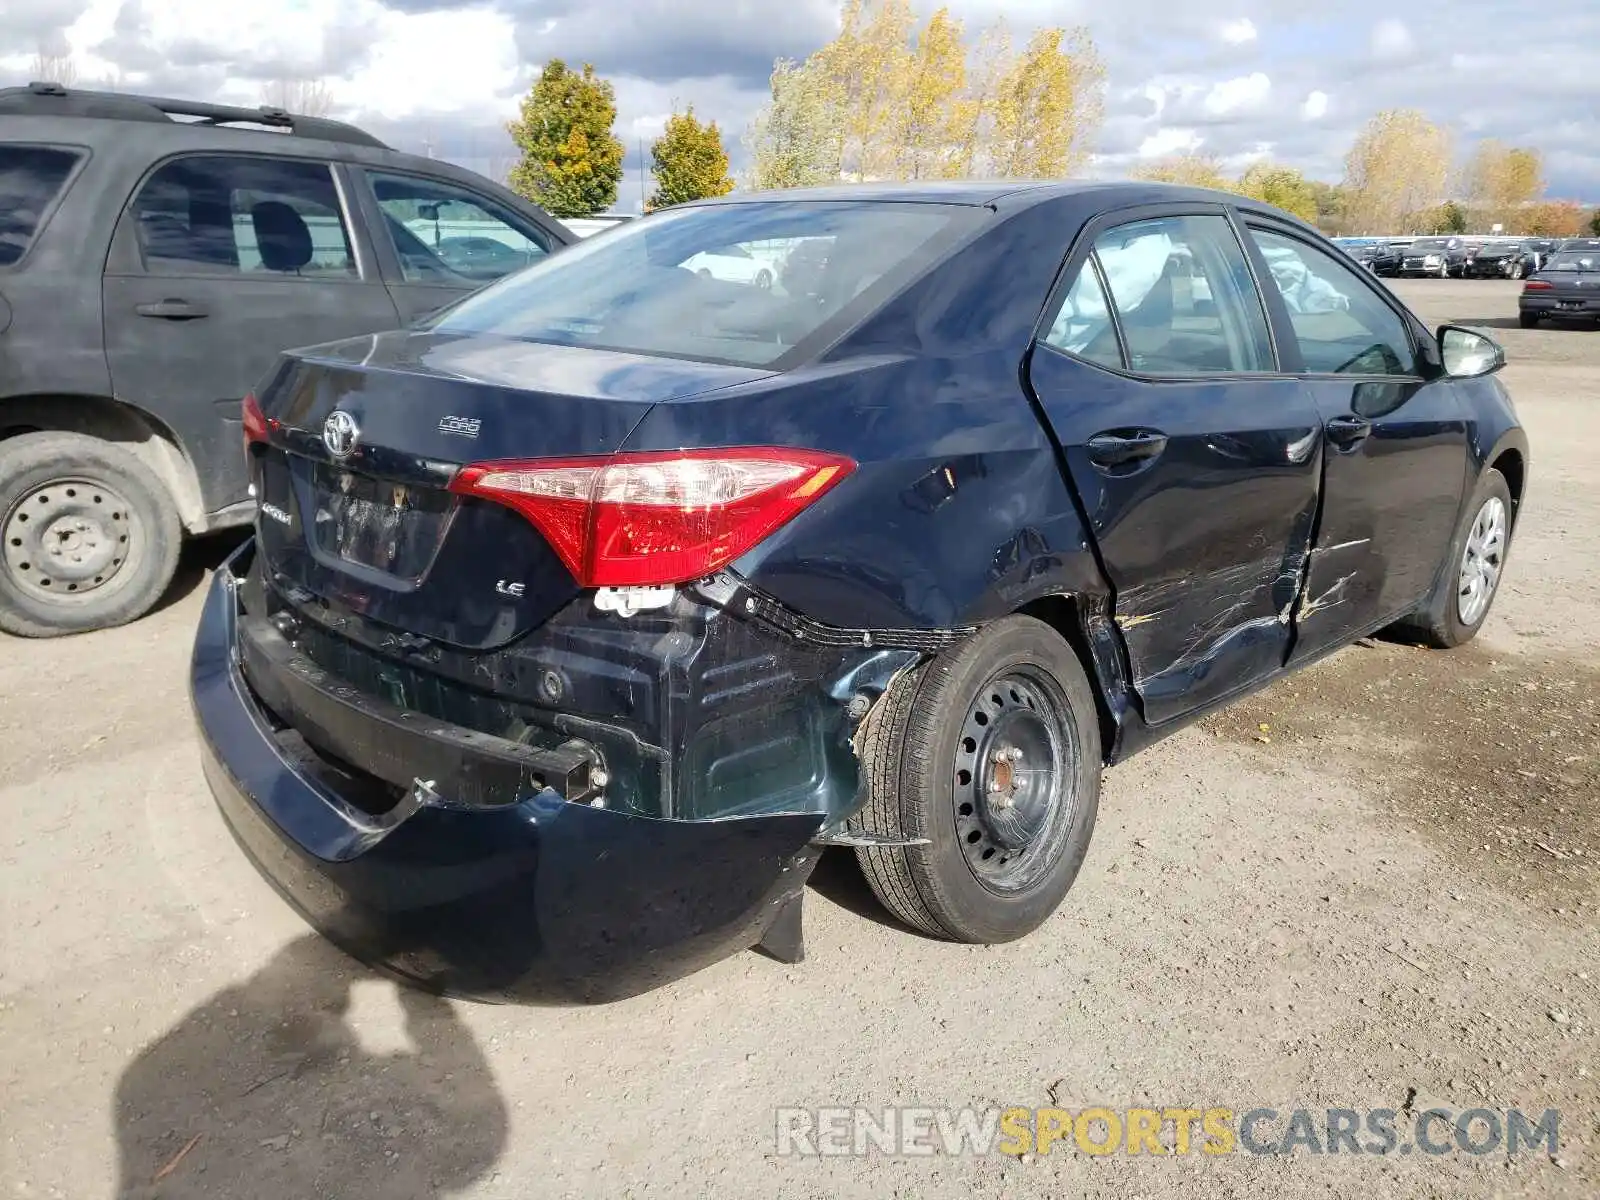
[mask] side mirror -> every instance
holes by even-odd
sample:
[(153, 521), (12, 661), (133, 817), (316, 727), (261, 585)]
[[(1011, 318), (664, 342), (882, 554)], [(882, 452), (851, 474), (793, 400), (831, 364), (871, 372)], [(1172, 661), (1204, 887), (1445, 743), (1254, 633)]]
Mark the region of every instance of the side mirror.
[(1445, 374), (1453, 378), (1472, 378), (1485, 376), (1501, 369), (1506, 362), (1503, 347), (1483, 334), (1461, 326), (1445, 325), (1438, 329), (1438, 340)]

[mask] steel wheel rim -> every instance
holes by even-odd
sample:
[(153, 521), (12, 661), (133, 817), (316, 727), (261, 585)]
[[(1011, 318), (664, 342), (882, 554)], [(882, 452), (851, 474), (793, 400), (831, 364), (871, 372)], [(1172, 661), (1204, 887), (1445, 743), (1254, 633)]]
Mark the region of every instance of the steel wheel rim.
[(953, 773), (954, 827), (964, 860), (977, 881), (988, 890), (1004, 895), (1027, 890), (1048, 872), (1071, 825), (1077, 800), (1069, 782), (1075, 777), (1079, 752), (1064, 693), (1054, 679), (1038, 669), (1022, 666), (998, 671), (977, 693), (967, 711), (957, 743)]
[(126, 575), (129, 561), (136, 556), (142, 541), (142, 528), (124, 496), (102, 482), (80, 478), (48, 480), (24, 493), (10, 507), (0, 525), (0, 561), (13, 584), (28, 597), (53, 603), (96, 594)]
[(1490, 497), (1480, 508), (1472, 523), (1463, 552), (1458, 575), (1458, 616), (1463, 625), (1472, 626), (1482, 619), (1495, 592), (1503, 567), (1508, 527), (1505, 505), (1499, 497)]

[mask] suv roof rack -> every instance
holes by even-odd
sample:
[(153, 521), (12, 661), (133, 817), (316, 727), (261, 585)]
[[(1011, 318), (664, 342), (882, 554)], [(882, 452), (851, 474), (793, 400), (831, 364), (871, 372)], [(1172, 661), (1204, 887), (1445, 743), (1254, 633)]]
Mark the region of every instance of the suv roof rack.
[[(340, 121), (293, 114), (279, 107), (263, 105), (255, 108), (110, 92), (66, 88), (58, 83), (35, 81), (24, 87), (0, 88), (0, 115), (69, 116), (117, 120), (198, 124), (216, 126), (243, 124), (282, 130), (294, 136), (387, 149), (386, 144), (360, 128)], [(195, 118), (194, 122), (178, 122), (177, 117)]]

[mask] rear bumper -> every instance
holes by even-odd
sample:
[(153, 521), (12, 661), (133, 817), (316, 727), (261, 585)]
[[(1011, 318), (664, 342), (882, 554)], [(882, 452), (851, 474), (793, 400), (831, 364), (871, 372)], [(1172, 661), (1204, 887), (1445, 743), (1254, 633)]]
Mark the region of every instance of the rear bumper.
[(1522, 294), (1519, 298), (1519, 308), (1521, 312), (1564, 318), (1583, 319), (1600, 318), (1600, 294), (1582, 297), (1549, 295), (1536, 292)]
[(567, 802), (549, 787), (513, 804), (471, 808), (420, 790), (380, 817), (352, 807), (296, 760), (246, 683), (239, 664), (236, 585), (232, 560), (217, 572), (206, 601), (191, 663), (191, 695), (200, 731), (205, 774), (229, 828), (254, 865), (308, 921), (355, 956), (432, 989), (478, 998), (532, 1002), (591, 1002), (622, 998), (668, 982), (760, 941), (777, 919), (791, 915), (820, 849), (811, 844), (824, 819), (815, 815), (771, 815), (700, 821), (659, 820)]

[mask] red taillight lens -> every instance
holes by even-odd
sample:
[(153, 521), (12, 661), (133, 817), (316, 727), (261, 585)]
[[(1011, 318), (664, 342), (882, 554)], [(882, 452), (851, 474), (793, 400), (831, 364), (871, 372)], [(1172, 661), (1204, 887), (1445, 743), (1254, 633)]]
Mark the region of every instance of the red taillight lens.
[(253, 393), (248, 393), (242, 402), (241, 417), (245, 450), (247, 454), (252, 443), (265, 442), (268, 436), (268, 421)]
[(626, 454), (580, 459), (499, 461), (465, 466), (450, 485), (453, 492), (495, 501), (517, 510), (539, 529), (582, 587), (666, 586), (705, 577), (735, 560), (830, 490), (856, 467), (850, 459), (818, 452), (766, 447)]
[(1524, 283), (1523, 291), (1533, 291), (1552, 290), (1554, 285), (1547, 281), (1534, 279)]

